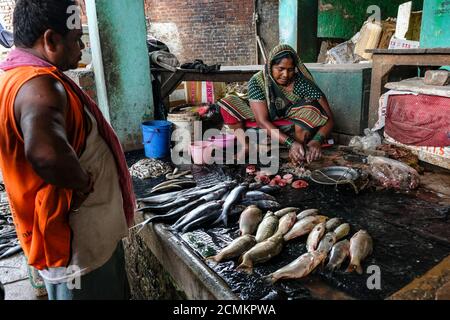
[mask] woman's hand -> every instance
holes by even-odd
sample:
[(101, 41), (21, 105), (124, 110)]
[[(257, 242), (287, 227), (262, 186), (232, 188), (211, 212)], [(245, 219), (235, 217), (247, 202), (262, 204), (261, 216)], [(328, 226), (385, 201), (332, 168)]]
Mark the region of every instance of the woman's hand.
[(322, 155), (321, 150), (321, 144), (319, 141), (315, 140), (311, 140), (307, 145), (308, 149), (306, 155), (306, 160), (309, 164), (310, 163), (313, 161), (318, 160), (320, 159)]
[(298, 143), (299, 142), (294, 142), (291, 147), (289, 151), (289, 157), (294, 164), (298, 164), (303, 161), (304, 161), (305, 157), (305, 152), (303, 147), (302, 144)]

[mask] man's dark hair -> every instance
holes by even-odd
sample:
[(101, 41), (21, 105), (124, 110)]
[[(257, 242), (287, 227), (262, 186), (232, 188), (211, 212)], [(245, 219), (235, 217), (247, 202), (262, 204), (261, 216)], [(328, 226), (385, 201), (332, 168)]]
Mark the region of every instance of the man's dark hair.
[(13, 18), (14, 42), (16, 46), (26, 48), (31, 48), (39, 38), (44, 34), (46, 30), (51, 29), (62, 35), (66, 35), (69, 31), (67, 24), (68, 18), (74, 13), (67, 12), (68, 7), (72, 5), (77, 5), (76, 0), (18, 0), (16, 3)]

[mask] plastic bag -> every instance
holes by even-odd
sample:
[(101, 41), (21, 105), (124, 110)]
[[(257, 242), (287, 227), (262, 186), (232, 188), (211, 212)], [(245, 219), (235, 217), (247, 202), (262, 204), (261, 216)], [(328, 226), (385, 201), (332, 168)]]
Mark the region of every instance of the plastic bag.
[(371, 176), (377, 183), (379, 185), (385, 188), (392, 188), (402, 190), (409, 190), (416, 189), (419, 185), (420, 181), (418, 172), (409, 166), (399, 161), (384, 157), (372, 156), (368, 156), (368, 163), (370, 166), (370, 172)]
[(358, 136), (353, 137), (349, 142), (349, 146), (352, 147), (358, 148), (364, 150), (375, 150), (377, 146), (381, 144), (382, 140), (381, 136), (375, 131), (371, 131), (370, 129), (366, 128), (364, 131), (365, 136), (364, 137)]

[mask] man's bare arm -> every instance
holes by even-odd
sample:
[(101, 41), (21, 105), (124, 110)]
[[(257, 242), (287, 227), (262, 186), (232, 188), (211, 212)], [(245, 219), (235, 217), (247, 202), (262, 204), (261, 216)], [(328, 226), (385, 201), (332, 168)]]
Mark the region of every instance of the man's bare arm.
[(24, 139), (26, 157), (38, 175), (46, 182), (60, 187), (84, 191), (89, 187), (89, 176), (86, 171), (81, 168), (77, 155), (67, 140), (65, 125), (65, 115), (67, 108), (67, 97), (64, 87), (54, 78), (47, 76), (40, 76), (29, 81), (20, 89), (15, 102), (15, 115)]

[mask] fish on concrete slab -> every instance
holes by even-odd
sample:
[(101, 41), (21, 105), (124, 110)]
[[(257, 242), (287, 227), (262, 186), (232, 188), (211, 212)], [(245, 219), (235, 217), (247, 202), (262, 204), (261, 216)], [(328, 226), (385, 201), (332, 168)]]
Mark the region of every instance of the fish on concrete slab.
[(203, 215), (216, 210), (222, 207), (224, 201), (220, 200), (215, 200), (203, 204), (196, 208), (191, 211), (174, 223), (171, 228), (173, 230), (179, 231), (185, 226), (191, 222), (199, 218)]
[(239, 257), (255, 245), (256, 241), (254, 236), (246, 234), (239, 237), (235, 239), (217, 254), (213, 256), (208, 257), (205, 259), (214, 261), (218, 263), (226, 260), (230, 260)]
[(292, 211), (287, 214), (283, 215), (279, 220), (278, 226), (277, 230), (275, 234), (280, 234), (284, 236), (293, 227), (296, 222), (296, 213)]
[(245, 201), (250, 201), (267, 200), (276, 201), (276, 198), (273, 196), (263, 192), (256, 190), (252, 191), (250, 191), (246, 192), (246, 193), (242, 200)]
[(300, 209), (296, 207), (288, 207), (279, 210), (275, 212), (274, 211), (274, 215), (280, 218), (286, 214), (291, 212), (295, 212), (295, 213)]
[(365, 230), (360, 230), (354, 234), (350, 240), (350, 263), (347, 269), (347, 272), (352, 272), (356, 270), (357, 273), (362, 274), (363, 270), (361, 264), (364, 259), (372, 253), (373, 247), (373, 241), (369, 233)]
[(320, 223), (328, 221), (328, 217), (320, 215), (315, 215), (317, 216), (308, 216), (302, 219), (297, 221), (292, 227), (284, 236), (284, 241), (288, 241), (293, 239), (310, 233), (316, 225)]
[(282, 251), (283, 245), (283, 238), (281, 234), (276, 234), (262, 242), (258, 243), (253, 247), (243, 254), (240, 260), (240, 264), (236, 270), (245, 271), (243, 272), (252, 273), (253, 271), (253, 266), (257, 264), (265, 262), (278, 255)]
[(258, 243), (263, 241), (274, 235), (277, 230), (279, 222), (278, 216), (277, 218), (272, 211), (268, 211), (265, 215), (262, 221), (259, 225), (257, 229), (256, 236), (256, 240)]
[(314, 227), (310, 233), (309, 233), (306, 244), (307, 251), (310, 252), (315, 251), (318, 246), (320, 241), (325, 233), (326, 229), (326, 224), (327, 223), (323, 222), (314, 226)]
[(326, 254), (322, 252), (315, 251), (311, 252), (308, 252), (302, 255), (287, 265), (270, 274), (263, 279), (272, 284), (281, 279), (299, 279), (304, 277), (308, 275), (326, 258)]
[(347, 236), (349, 234), (350, 230), (350, 224), (346, 223), (344, 223), (340, 225), (334, 230), (334, 232), (336, 236), (336, 241), (338, 241), (343, 238)]
[(259, 224), (262, 220), (263, 218), (263, 214), (261, 210), (256, 206), (254, 205), (250, 205), (252, 206), (247, 207), (241, 214), (239, 221), (239, 225), (240, 235), (247, 235), (245, 234), (253, 235), (257, 229)]
[(319, 251), (323, 252), (327, 254), (329, 253), (333, 246), (336, 242), (336, 237), (334, 232), (332, 231), (325, 234), (325, 235), (320, 242), (317, 248), (317, 251)]
[(332, 218), (326, 222), (326, 230), (327, 232), (334, 231), (337, 227), (343, 223), (343, 220), (341, 218), (335, 217), (336, 218)]
[(306, 217), (311, 216), (317, 215), (319, 214), (319, 210), (317, 209), (308, 209), (301, 211), (297, 216), (297, 220), (300, 220)]
[(350, 244), (349, 240), (346, 239), (338, 242), (332, 247), (328, 264), (327, 264), (326, 268), (332, 271), (336, 269), (340, 268), (341, 265), (349, 255), (350, 254), (349, 249), (350, 251)]
[(228, 196), (224, 202), (222, 212), (218, 219), (214, 222), (219, 224), (220, 220), (227, 228), (228, 224), (228, 215), (229, 211), (233, 205), (240, 201), (247, 190), (249, 185), (248, 183), (241, 183), (241, 184), (233, 188)]
[(281, 206), (278, 202), (270, 200), (256, 200), (254, 201), (246, 200), (241, 202), (243, 203), (241, 204), (248, 205), (255, 205), (259, 208), (263, 210), (272, 210), (270, 211), (276, 210)]

